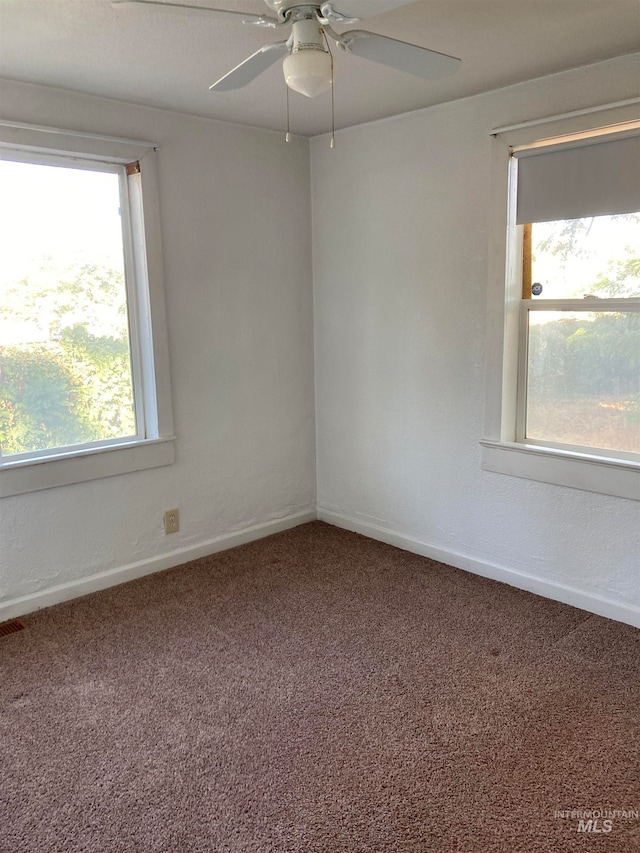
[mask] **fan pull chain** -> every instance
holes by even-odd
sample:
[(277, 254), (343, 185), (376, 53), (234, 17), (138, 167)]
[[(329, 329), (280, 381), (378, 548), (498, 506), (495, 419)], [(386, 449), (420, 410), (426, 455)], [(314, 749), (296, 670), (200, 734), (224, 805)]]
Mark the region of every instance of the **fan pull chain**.
[(289, 88), (285, 81), (286, 97), (286, 118), (287, 128), (285, 138), (285, 142), (289, 143), (291, 138), (290, 129), (290, 116), (289, 93)]
[(323, 28), (322, 32), (328, 52), (330, 56), (331, 64), (331, 108), (332, 128), (332, 132), (330, 144), (330, 148), (334, 149), (336, 144), (335, 139), (335, 111), (334, 88), (334, 60), (327, 36)]

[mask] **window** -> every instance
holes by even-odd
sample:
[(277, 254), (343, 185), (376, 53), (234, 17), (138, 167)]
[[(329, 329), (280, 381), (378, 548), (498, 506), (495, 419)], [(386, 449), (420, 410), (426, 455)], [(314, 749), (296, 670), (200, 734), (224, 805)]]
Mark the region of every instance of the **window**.
[(640, 213), (609, 215), (531, 224), (523, 253), (523, 298), (521, 304), (518, 392), (517, 441), (629, 458), (640, 454), (640, 279)]
[[(500, 313), (503, 321), (501, 388), (490, 391), (487, 414), (487, 437), (483, 443), (483, 467), (489, 470), (640, 500), (640, 122), (635, 121), (538, 139), (541, 128), (529, 128), (530, 138), (517, 145), (501, 138), (499, 164), (508, 176), (508, 185), (501, 183), (509, 200), (506, 223), (507, 242), (502, 255), (506, 272), (506, 297)], [(495, 293), (490, 308), (496, 309)]]
[(172, 463), (173, 453), (157, 211), (154, 199), (153, 151), (148, 145), (72, 134), (56, 134), (53, 150), (49, 129), (3, 126), (0, 154), (0, 495), (12, 494)]

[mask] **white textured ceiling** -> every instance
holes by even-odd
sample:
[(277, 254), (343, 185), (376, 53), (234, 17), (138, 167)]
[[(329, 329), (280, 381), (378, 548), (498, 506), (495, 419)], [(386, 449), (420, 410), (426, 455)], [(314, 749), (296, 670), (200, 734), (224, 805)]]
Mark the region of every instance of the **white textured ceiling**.
[[(188, 113), (280, 130), (285, 124), (285, 87), (279, 62), (242, 90), (212, 94), (207, 86), (267, 42), (282, 40), (283, 32), (224, 23), (198, 15), (194, 17), (148, 11), (129, 6), (113, 7), (108, 0), (0, 0), (0, 77), (50, 85)], [(462, 66), (456, 75), (436, 81), (424, 81), (336, 50), (336, 125), (343, 127), (393, 115), (640, 50), (640, 0), (421, 0), (370, 18), (356, 26), (462, 58)], [(292, 130), (309, 136), (328, 131), (330, 124), (330, 101), (328, 93), (312, 101), (293, 93), (291, 100)], [(261, 0), (187, 0), (193, 5), (207, 5), (239, 11), (272, 14)]]

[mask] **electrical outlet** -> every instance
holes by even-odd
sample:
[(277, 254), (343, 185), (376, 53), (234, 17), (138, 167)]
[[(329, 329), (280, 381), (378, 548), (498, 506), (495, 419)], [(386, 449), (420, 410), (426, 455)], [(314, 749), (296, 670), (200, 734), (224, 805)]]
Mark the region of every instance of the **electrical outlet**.
[(165, 534), (171, 534), (179, 531), (179, 511), (177, 508), (171, 509), (164, 512), (164, 526)]

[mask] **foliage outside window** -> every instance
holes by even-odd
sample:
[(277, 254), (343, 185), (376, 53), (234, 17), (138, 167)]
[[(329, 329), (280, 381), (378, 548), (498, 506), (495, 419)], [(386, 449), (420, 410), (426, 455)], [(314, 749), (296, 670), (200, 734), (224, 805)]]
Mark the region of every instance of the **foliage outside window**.
[(534, 223), (525, 242), (523, 280), (531, 282), (531, 293), (523, 292), (523, 328), (521, 384), (520, 440), (570, 446), (628, 454), (640, 454), (640, 315), (634, 302), (640, 295), (640, 213), (595, 216), (586, 218)]
[(172, 464), (174, 455), (155, 154), (152, 144), (0, 121), (0, 497)]
[(0, 161), (1, 234), (0, 273), (0, 445), (6, 457), (138, 435), (134, 403), (123, 240), (120, 170), (100, 171), (68, 166), (6, 161)]

